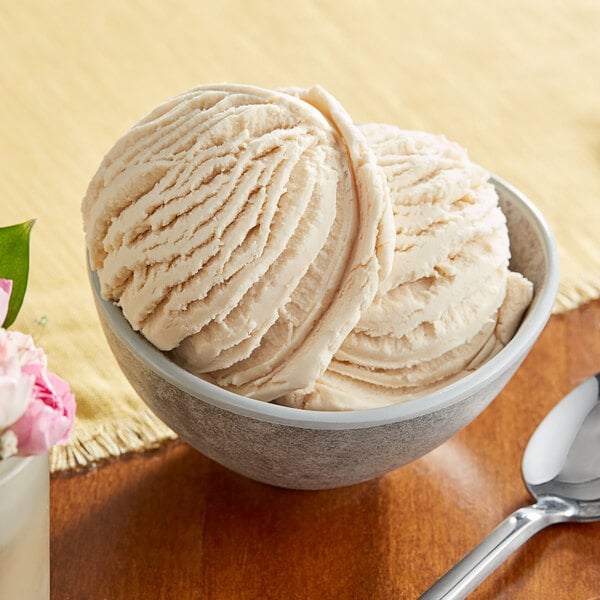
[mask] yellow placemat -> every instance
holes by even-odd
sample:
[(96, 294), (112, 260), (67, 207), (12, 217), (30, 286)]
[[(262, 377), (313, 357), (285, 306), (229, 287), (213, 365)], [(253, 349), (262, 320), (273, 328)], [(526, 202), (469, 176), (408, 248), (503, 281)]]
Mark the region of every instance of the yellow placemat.
[[(52, 369), (71, 382), (79, 403), (75, 433), (69, 446), (53, 453), (53, 469), (58, 470), (157, 444), (173, 434), (146, 409), (120, 373), (98, 326), (84, 268), (84, 245), (79, 206), (87, 185), (105, 153), (120, 134), (159, 102), (196, 84), (225, 81), (249, 83), (269, 87), (321, 83), (337, 96), (358, 122), (380, 121), (444, 134), (468, 147), (472, 158), (523, 190), (543, 210), (558, 239), (562, 272), (557, 312), (600, 296), (600, 4), (594, 0), (563, 1), (543, 0), (324, 1), (276, 2), (269, 0), (189, 2), (0, 0), (0, 224), (6, 225), (35, 217), (30, 286), (17, 328), (32, 332), (48, 354)], [(43, 331), (33, 321), (43, 315), (49, 319)]]

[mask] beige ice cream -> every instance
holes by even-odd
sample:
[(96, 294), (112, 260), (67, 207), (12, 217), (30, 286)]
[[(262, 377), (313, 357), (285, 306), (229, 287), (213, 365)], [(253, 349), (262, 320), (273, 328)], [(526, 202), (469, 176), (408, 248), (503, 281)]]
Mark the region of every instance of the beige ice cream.
[(374, 298), (381, 280), (387, 276), (391, 265), (394, 235), (386, 181), (367, 142), (338, 102), (320, 88), (312, 89), (307, 102), (285, 94), (246, 86), (222, 85), (195, 88), (160, 106), (124, 135), (109, 152), (91, 183), (82, 206), (91, 267), (98, 272), (103, 297), (117, 301), (131, 325), (161, 350), (172, 351), (174, 358), (195, 373), (239, 393), (267, 401), (312, 386)]
[(187, 369), (227, 389), (263, 400), (314, 409), (354, 409), (385, 405), (419, 396), (476, 367), (509, 340), (531, 298), (531, 283), (508, 271), (509, 247), (505, 222), (486, 172), (469, 161), (465, 151), (441, 137), (379, 125), (356, 127), (339, 103), (321, 88), (275, 92), (247, 86), (220, 85), (198, 87), (161, 105), (123, 136), (107, 155), (91, 183), (82, 206), (91, 267), (98, 272), (103, 296), (118, 302), (131, 325)]
[(498, 206), (498, 198), (485, 170), (470, 161), (465, 150), (443, 137), (420, 132), (404, 131), (388, 125), (368, 125), (361, 127), (386, 176), (393, 208), (396, 237), (392, 273), (380, 286), (378, 295), (344, 343), (313, 389), (288, 395), (282, 402), (290, 405), (314, 409), (358, 409), (376, 407), (422, 396), (475, 368), (503, 347), (511, 338), (532, 298), (532, 284), (519, 274), (508, 272), (509, 240), (504, 216)]

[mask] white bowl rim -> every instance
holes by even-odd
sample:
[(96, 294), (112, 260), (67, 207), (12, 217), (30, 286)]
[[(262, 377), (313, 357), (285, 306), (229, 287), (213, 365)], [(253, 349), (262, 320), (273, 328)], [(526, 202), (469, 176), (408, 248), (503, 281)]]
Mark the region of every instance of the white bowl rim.
[(88, 262), (88, 271), (98, 310), (113, 332), (129, 350), (137, 356), (145, 366), (176, 387), (200, 400), (227, 411), (262, 421), (309, 429), (356, 429), (389, 424), (440, 410), (478, 392), (489, 384), (499, 372), (507, 370), (515, 359), (524, 357), (548, 320), (554, 304), (559, 284), (558, 253), (554, 237), (544, 217), (528, 198), (513, 186), (496, 176), (491, 176), (490, 180), (500, 192), (509, 197), (538, 232), (548, 267), (547, 276), (542, 286), (537, 289), (531, 306), (517, 332), (507, 346), (475, 371), (428, 395), (416, 399), (381, 407), (348, 411), (318, 411), (295, 408), (264, 402), (236, 394), (208, 382), (190, 373), (176, 364), (146, 340), (140, 333), (133, 330), (116, 304), (101, 298), (97, 274), (91, 270)]

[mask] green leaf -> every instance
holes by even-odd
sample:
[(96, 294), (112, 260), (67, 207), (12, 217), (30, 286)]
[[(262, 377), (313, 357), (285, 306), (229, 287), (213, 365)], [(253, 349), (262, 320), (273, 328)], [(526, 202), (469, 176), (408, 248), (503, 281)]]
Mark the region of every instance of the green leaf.
[(36, 220), (31, 220), (24, 223), (0, 228), (0, 278), (13, 280), (12, 291), (8, 312), (2, 327), (8, 328), (15, 320), (23, 302), (27, 285), (29, 266), (29, 252), (30, 232)]

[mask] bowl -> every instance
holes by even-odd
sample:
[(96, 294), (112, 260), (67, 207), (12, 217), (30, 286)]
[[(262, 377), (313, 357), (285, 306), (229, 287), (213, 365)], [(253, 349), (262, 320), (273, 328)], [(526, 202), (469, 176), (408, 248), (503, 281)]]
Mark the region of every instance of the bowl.
[(512, 255), (511, 267), (533, 281), (535, 288), (533, 301), (513, 339), (496, 355), (475, 371), (455, 382), (424, 397), (386, 407), (344, 412), (305, 410), (267, 403), (238, 395), (213, 385), (185, 371), (133, 330), (116, 304), (101, 298), (96, 273), (89, 271), (97, 311), (107, 340), (124, 374), (150, 409), (185, 441), (209, 458), (234, 471), (267, 484), (294, 489), (325, 489), (351, 485), (377, 477), (419, 458), (446, 441), (480, 414), (498, 394), (517, 370), (540, 334), (551, 313), (558, 287), (558, 257), (553, 237), (541, 214), (523, 194), (497, 177), (493, 177), (508, 224)]

